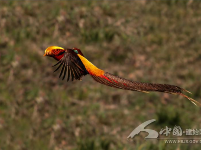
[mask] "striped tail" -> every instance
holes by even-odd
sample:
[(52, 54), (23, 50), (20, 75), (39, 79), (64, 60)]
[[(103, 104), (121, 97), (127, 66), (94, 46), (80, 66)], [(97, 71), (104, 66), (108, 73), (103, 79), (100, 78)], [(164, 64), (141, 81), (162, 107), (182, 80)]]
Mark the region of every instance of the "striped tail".
[(148, 93), (150, 91), (164, 92), (167, 93), (180, 95), (190, 100), (193, 104), (201, 106), (201, 104), (195, 100), (189, 97), (184, 94), (183, 93), (183, 92), (187, 92), (190, 93), (190, 92), (177, 86), (173, 85), (163, 84), (145, 83), (128, 80), (117, 76), (115, 76), (109, 73), (105, 72), (103, 75), (99, 76), (93, 75), (91, 73), (91, 75), (94, 79), (96, 81), (102, 84), (113, 87), (122, 89), (136, 91)]

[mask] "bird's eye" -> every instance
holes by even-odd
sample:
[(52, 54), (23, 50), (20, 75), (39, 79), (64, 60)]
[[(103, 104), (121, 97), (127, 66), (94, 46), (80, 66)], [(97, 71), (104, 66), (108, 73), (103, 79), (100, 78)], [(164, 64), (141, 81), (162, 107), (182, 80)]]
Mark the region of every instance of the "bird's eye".
[(78, 51), (76, 50), (73, 51), (78, 54)]

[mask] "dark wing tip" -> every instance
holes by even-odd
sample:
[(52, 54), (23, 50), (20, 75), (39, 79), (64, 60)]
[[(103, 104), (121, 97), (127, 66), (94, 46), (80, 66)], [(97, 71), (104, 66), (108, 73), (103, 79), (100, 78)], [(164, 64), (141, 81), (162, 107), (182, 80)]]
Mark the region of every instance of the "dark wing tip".
[(62, 77), (62, 80), (64, 80), (66, 76), (67, 78), (67, 83), (70, 80), (80, 80), (82, 76), (86, 75), (88, 73), (85, 68), (83, 64), (80, 59), (75, 52), (69, 49), (70, 50), (66, 50), (63, 57), (54, 65), (53, 66), (53, 67), (58, 66), (54, 71), (55, 72), (61, 68), (61, 69), (60, 73), (59, 78)]

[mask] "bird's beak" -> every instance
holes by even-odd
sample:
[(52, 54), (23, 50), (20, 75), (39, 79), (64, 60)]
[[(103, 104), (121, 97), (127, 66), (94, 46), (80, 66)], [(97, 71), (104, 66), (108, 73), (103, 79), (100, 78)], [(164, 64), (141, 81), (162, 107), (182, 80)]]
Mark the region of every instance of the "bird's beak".
[(47, 56), (46, 53), (42, 56)]

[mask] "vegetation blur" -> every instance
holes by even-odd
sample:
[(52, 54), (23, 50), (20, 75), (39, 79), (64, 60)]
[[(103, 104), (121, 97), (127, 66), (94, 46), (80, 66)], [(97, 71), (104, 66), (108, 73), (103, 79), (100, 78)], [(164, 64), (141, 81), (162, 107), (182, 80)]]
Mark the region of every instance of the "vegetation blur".
[(127, 150), (154, 150), (175, 149), (179, 150), (200, 149), (200, 144), (165, 144), (163, 140), (145, 140), (146, 133), (129, 140), (127, 138), (131, 131), (143, 122), (152, 119), (158, 120), (148, 127), (158, 131), (166, 126), (171, 127), (180, 126), (184, 129), (201, 129), (201, 109), (195, 106), (183, 97), (179, 96), (154, 92), (148, 94), (111, 88), (97, 83), (89, 76), (85, 76), (82, 81), (70, 82), (63, 81), (58, 78), (59, 72), (53, 73), (52, 65), (57, 62), (51, 58), (43, 57), (44, 51), (47, 47), (55, 45), (67, 48), (77, 47), (81, 49), (87, 59), (101, 69), (119, 76), (136, 81), (173, 84), (179, 86), (192, 92), (191, 97), (201, 102), (201, 49), (201, 2), (197, 0), (136, 0), (80, 1), (58, 1), (0, 0), (0, 150), (114, 150), (118, 149)]

